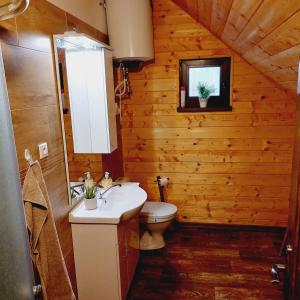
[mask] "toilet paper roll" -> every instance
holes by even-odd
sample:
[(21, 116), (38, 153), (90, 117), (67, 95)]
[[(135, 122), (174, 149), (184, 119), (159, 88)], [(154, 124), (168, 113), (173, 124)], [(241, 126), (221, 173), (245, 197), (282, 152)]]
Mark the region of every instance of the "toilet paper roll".
[(164, 187), (166, 187), (167, 186), (169, 182), (169, 178), (167, 177), (164, 177), (160, 178), (159, 182), (160, 180), (160, 185)]

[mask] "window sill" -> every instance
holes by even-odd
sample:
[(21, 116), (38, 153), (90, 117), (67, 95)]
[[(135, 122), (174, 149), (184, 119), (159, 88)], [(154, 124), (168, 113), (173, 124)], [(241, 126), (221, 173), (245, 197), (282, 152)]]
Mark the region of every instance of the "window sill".
[(232, 111), (232, 106), (227, 106), (229, 107), (206, 107), (208, 108), (192, 107), (188, 108), (188, 107), (183, 108), (179, 107), (177, 108), (177, 112), (180, 113), (187, 113), (204, 112), (217, 112), (228, 111)]

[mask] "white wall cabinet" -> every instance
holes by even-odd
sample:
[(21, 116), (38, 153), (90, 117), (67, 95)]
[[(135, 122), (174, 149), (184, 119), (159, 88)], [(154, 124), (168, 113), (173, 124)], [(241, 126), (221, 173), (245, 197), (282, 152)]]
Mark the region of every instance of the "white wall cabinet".
[(76, 153), (112, 153), (117, 147), (116, 109), (115, 103), (112, 58), (112, 51), (106, 48), (88, 49), (66, 49), (66, 64), (72, 126), (74, 151)]
[(125, 300), (135, 272), (139, 257), (139, 219), (136, 217), (126, 222), (123, 222), (117, 225), (103, 224), (72, 224), (72, 231), (78, 294), (79, 300)]

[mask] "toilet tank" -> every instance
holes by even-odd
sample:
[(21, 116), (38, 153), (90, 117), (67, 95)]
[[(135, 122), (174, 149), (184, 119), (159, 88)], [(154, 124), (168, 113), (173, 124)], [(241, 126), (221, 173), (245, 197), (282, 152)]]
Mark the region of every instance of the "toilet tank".
[(106, 0), (108, 31), (110, 44), (113, 49), (113, 55), (114, 59), (121, 62), (132, 61), (139, 61), (143, 62), (151, 60), (154, 58), (153, 40), (152, 15), (151, 0)]

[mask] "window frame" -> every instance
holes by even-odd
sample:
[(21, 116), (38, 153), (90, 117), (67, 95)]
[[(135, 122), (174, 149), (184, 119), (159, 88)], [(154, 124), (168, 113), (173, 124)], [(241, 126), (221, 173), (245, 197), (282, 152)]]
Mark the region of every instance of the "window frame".
[[(183, 85), (186, 91), (185, 108), (180, 108), (180, 100), (179, 103), (179, 107), (178, 111), (185, 111), (198, 109), (200, 111), (228, 110), (232, 110), (231, 105), (231, 57), (218, 57), (214, 58), (205, 58), (187, 59), (183, 59), (179, 60), (179, 73), (180, 89)], [(203, 109), (200, 108), (199, 105), (198, 97), (189, 97), (189, 69), (195, 67), (207, 67), (221, 67), (220, 82), (220, 96), (211, 96), (209, 99), (207, 108)]]

